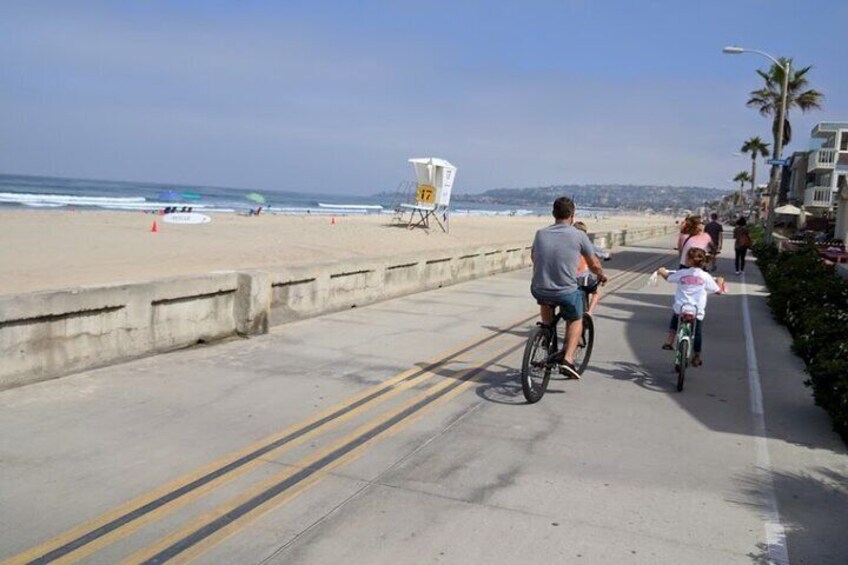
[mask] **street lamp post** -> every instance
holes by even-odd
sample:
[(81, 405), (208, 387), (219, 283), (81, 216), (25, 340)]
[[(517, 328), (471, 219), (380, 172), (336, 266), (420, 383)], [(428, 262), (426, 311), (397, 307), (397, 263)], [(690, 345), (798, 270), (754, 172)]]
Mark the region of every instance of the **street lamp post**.
[(765, 242), (771, 244), (773, 239), (774, 219), (774, 213), (779, 187), (779, 176), (782, 166), (775, 163), (781, 159), (783, 147), (784, 125), (786, 112), (788, 88), (788, 82), (791, 69), (791, 63), (788, 59), (784, 65), (774, 57), (762, 51), (734, 46), (728, 46), (722, 50), (726, 54), (754, 53), (765, 57), (782, 69), (784, 74), (782, 88), (777, 137), (773, 151), (773, 158), (775, 162), (772, 166), (770, 183), (768, 211), (765, 233)]

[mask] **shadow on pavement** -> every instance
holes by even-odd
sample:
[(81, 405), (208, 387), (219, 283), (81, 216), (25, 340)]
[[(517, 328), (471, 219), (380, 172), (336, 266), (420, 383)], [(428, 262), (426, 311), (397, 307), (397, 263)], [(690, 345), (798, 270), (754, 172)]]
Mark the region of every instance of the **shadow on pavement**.
[(659, 374), (663, 371), (658, 368), (656, 372), (647, 371), (644, 366), (635, 363), (623, 362), (601, 363), (590, 367), (591, 372), (607, 376), (613, 379), (623, 381), (631, 381), (638, 386), (652, 392), (669, 393), (676, 392), (676, 375), (671, 365), (665, 368), (667, 375)]
[(774, 564), (768, 554), (768, 546), (764, 543), (757, 543), (756, 546), (756, 553), (752, 552), (747, 554), (753, 564), (758, 565), (770, 565)]
[(502, 364), (496, 364), (489, 367), (498, 371), (488, 370), (484, 378), (474, 390), (478, 397), (489, 402), (505, 405), (515, 405), (526, 404), (520, 382), (520, 372), (518, 368)]
[[(709, 298), (704, 328), (703, 366), (687, 372), (687, 386), (682, 393), (675, 393), (671, 396), (679, 405), (706, 426), (715, 431), (751, 436), (753, 432), (749, 418), (730, 419), (714, 403), (748, 401), (747, 366), (744, 337), (741, 330), (729, 330), (727, 325), (740, 326), (741, 296), (732, 294)], [(589, 369), (618, 380), (631, 380), (637, 385), (657, 391), (672, 390), (676, 376), (673, 370), (673, 353), (660, 349), (668, 328), (672, 298), (669, 284), (669, 295), (662, 295), (634, 292), (623, 292), (615, 295), (615, 299), (602, 304), (600, 311), (610, 313), (627, 313), (625, 334), (627, 342), (637, 358), (634, 363), (593, 363)], [(769, 437), (805, 447), (834, 450), (833, 437), (817, 437), (799, 432), (790, 438), (769, 428)], [(812, 411), (821, 417), (820, 410), (810, 398), (780, 408), (780, 413), (766, 414), (774, 418), (808, 417)], [(769, 376), (763, 369), (765, 362), (760, 359), (761, 380), (765, 383)], [(603, 314), (595, 318), (621, 321), (620, 317)], [(802, 381), (807, 375), (799, 374), (797, 378)], [(841, 446), (836, 446), (837, 451), (842, 453)]]
[[(786, 531), (787, 546), (791, 554), (814, 556), (816, 565), (843, 565), (848, 557), (848, 501), (848, 477), (829, 468), (817, 467), (810, 473), (799, 474), (775, 472), (771, 474), (775, 491), (793, 493), (790, 501), (785, 501), (780, 509), (782, 523)], [(751, 507), (764, 513), (770, 509), (772, 485), (764, 482), (761, 474), (745, 474), (736, 478), (746, 499), (728, 501), (732, 503)], [(758, 545), (757, 552), (748, 554), (753, 563), (770, 563), (765, 545)], [(825, 508), (842, 509), (841, 518), (834, 520), (834, 512), (823, 512)]]
[(731, 317), (730, 312), (739, 312), (741, 297), (732, 295), (710, 298), (704, 323), (703, 366), (688, 369), (685, 389), (680, 394), (676, 390), (676, 374), (673, 367), (674, 353), (661, 348), (667, 334), (671, 312), (672, 295), (669, 284), (669, 295), (663, 295), (633, 292), (616, 294), (616, 300), (603, 305), (605, 311), (626, 312), (629, 316), (625, 323), (626, 341), (637, 358), (635, 362), (604, 364), (599, 362), (592, 365), (591, 370), (621, 381), (629, 380), (639, 386), (657, 392), (668, 392), (673, 400), (705, 426), (715, 431), (750, 436), (754, 433), (745, 408), (746, 417), (733, 419), (727, 417), (727, 411), (719, 405), (730, 401), (747, 403), (748, 392), (744, 337), (730, 333), (724, 326), (728, 323), (738, 324), (738, 316)]
[(519, 337), (523, 340), (526, 340), (528, 336), (529, 330), (533, 325), (529, 325), (525, 327), (513, 328), (515, 329), (504, 331), (501, 327), (490, 325), (485, 325), (480, 327), (484, 328), (482, 329), (488, 330), (494, 333), (502, 333), (506, 335), (511, 335)]
[[(751, 437), (755, 436), (749, 405), (750, 400), (744, 332), (742, 328), (742, 296), (737, 294), (709, 297), (704, 331), (704, 365), (687, 374), (686, 387), (681, 394), (674, 391), (673, 354), (660, 348), (667, 331), (674, 288), (669, 284), (662, 294), (639, 291), (618, 293), (600, 306), (598, 322), (624, 324), (623, 338), (635, 358), (631, 363), (594, 361), (589, 370), (618, 381), (629, 381), (648, 390), (665, 393), (693, 418), (712, 431)], [(742, 499), (728, 502), (751, 507), (764, 514), (771, 506), (772, 496), (778, 497), (782, 524), (786, 527), (787, 545), (793, 561), (845, 565), (848, 554), (848, 473), (842, 468), (819, 467), (801, 474), (773, 471), (767, 476), (756, 471), (738, 477)], [(770, 359), (766, 339), (779, 334), (779, 328), (757, 327), (757, 323), (775, 323), (764, 317), (763, 306), (751, 301), (750, 306), (758, 352), (758, 362), (766, 409), (766, 435), (768, 439), (808, 448), (812, 458), (844, 453), (844, 446), (817, 423), (823, 416), (811, 397), (798, 398), (801, 389), (797, 386), (806, 376), (788, 354), (788, 346), (783, 339), (777, 347), (783, 348)], [(760, 543), (748, 556), (753, 564), (771, 563), (766, 545)], [(760, 284), (749, 276), (749, 301), (751, 287)], [(789, 383), (786, 379), (797, 379), (798, 383)]]

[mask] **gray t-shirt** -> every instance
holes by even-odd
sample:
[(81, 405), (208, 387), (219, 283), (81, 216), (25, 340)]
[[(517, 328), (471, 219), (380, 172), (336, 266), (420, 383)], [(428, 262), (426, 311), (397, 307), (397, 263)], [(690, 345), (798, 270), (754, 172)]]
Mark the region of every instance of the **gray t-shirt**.
[(594, 254), (594, 249), (586, 233), (579, 230), (568, 224), (555, 224), (537, 231), (533, 244), (533, 265), (534, 269), (531, 288), (536, 293), (552, 297), (572, 293), (578, 289), (576, 273), (580, 255), (590, 256)]

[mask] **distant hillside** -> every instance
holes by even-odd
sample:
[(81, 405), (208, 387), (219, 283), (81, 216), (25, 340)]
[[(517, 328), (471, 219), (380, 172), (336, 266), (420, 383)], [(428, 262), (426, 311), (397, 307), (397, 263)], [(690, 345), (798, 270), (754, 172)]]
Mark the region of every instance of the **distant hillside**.
[(633, 210), (695, 209), (709, 202), (719, 200), (727, 192), (712, 188), (639, 185), (559, 185), (543, 187), (508, 189), (492, 189), (479, 194), (454, 194), (451, 201), (459, 203), (494, 204), (519, 207), (532, 207), (549, 206), (558, 196), (568, 196), (573, 198), (578, 206), (597, 208), (619, 208)]

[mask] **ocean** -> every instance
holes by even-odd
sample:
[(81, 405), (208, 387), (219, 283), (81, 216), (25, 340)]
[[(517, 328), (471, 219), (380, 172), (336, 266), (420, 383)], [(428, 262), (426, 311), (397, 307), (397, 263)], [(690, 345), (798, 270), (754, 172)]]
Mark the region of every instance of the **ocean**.
[[(0, 174), (0, 209), (115, 210), (153, 212), (170, 206), (191, 207), (194, 212), (211, 213), (245, 213), (262, 205), (263, 213), (282, 214), (392, 214), (399, 203), (411, 201), (413, 195), (406, 192), (368, 196), (305, 193), (290, 191), (255, 191), (251, 189), (119, 181), (92, 180), (52, 177)], [(498, 216), (549, 216), (550, 206), (522, 209), (494, 204), (479, 205), (459, 203), (451, 205), (451, 215)], [(612, 210), (585, 210), (581, 212), (599, 216), (615, 214)], [(247, 195), (259, 193), (266, 201), (261, 204)]]

